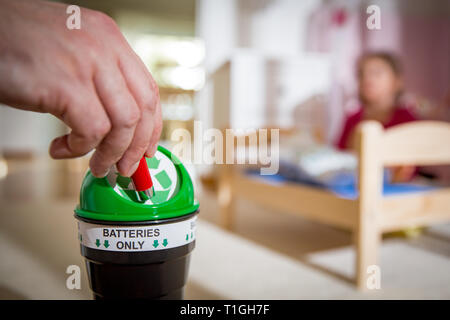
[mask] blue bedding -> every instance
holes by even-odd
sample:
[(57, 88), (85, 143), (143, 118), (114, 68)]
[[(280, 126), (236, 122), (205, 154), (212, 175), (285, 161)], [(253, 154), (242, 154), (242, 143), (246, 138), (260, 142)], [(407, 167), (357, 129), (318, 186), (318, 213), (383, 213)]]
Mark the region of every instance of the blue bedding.
[[(286, 165), (282, 165), (278, 174), (272, 175), (260, 175), (259, 170), (251, 169), (247, 170), (246, 173), (253, 176), (257, 176), (265, 180), (269, 183), (293, 182), (322, 189), (328, 190), (343, 198), (355, 199), (358, 195), (358, 190), (356, 184), (356, 175), (353, 173), (339, 173), (334, 175), (325, 181), (316, 179), (297, 169), (287, 168)], [(383, 184), (383, 195), (386, 196), (428, 191), (435, 189), (437, 187), (422, 184), (404, 183), (390, 183), (388, 176), (385, 172)]]

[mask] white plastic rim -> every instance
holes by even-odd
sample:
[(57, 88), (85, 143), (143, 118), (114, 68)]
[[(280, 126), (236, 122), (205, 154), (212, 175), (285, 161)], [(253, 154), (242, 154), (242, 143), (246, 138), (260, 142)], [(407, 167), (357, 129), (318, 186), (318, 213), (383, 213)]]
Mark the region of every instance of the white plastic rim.
[(168, 249), (182, 246), (190, 243), (195, 240), (196, 224), (197, 215), (186, 220), (164, 224), (156, 224), (144, 226), (121, 226), (94, 224), (83, 221), (78, 221), (78, 230), (80, 242), (83, 246), (98, 250), (122, 252), (131, 252), (154, 251)]

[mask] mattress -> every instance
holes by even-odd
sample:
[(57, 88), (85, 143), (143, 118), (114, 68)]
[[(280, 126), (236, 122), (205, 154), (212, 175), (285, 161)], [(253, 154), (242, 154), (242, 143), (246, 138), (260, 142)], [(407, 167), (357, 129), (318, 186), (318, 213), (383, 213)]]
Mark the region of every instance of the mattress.
[[(258, 178), (270, 184), (278, 184), (288, 182), (292, 182), (320, 189), (327, 190), (342, 198), (355, 199), (358, 197), (358, 191), (355, 174), (349, 173), (338, 174), (326, 181), (319, 181), (307, 176), (286, 176), (283, 172), (273, 175), (260, 175), (259, 170), (251, 169), (246, 170), (246, 174), (253, 177)], [(408, 194), (420, 192), (425, 192), (434, 190), (438, 187), (421, 183), (390, 183), (385, 176), (383, 183), (383, 196), (390, 196), (404, 194)]]

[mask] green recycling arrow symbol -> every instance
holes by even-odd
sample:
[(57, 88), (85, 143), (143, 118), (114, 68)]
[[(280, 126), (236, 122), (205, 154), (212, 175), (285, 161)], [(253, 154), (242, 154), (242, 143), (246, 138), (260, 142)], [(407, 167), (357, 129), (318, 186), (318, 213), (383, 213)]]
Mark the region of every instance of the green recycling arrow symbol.
[[(170, 192), (173, 182), (170, 177), (165, 170), (162, 170), (152, 176), (157, 180), (159, 184), (163, 189), (161, 190), (155, 190), (155, 194), (151, 199), (152, 204), (156, 204), (164, 202), (168, 200)], [(121, 195), (128, 198), (134, 199), (136, 198), (135, 191), (132, 187), (132, 181), (130, 177), (126, 177), (122, 176), (118, 173), (117, 174), (116, 182), (119, 187), (119, 191)], [(146, 158), (147, 164), (149, 169), (156, 170), (160, 167), (161, 159), (157, 159), (155, 156), (151, 158)]]
[(159, 164), (161, 160), (159, 160), (155, 157), (151, 157), (153, 158), (147, 158), (146, 161), (147, 159), (147, 164), (150, 169), (157, 169), (159, 166)]
[[(158, 182), (164, 190), (155, 190), (155, 195), (150, 199), (155, 205), (162, 202), (167, 201), (170, 192), (170, 188), (172, 185), (172, 181), (166, 171), (164, 169), (153, 176)], [(147, 158), (147, 164), (150, 169), (158, 169), (161, 160), (159, 160), (155, 157)]]

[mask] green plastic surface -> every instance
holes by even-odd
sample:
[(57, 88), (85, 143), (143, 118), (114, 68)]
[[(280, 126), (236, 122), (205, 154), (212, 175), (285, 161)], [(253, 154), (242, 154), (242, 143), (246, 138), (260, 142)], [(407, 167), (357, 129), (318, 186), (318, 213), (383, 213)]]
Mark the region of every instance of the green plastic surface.
[(174, 195), (166, 201), (156, 204), (144, 204), (119, 195), (113, 188), (106, 177), (102, 178), (96, 178), (88, 171), (83, 181), (80, 192), (80, 202), (75, 211), (78, 216), (90, 219), (108, 221), (141, 221), (165, 219), (183, 216), (194, 212), (198, 210), (199, 205), (194, 196), (194, 190), (192, 181), (187, 171), (180, 161), (165, 148), (158, 146), (158, 150), (172, 160), (178, 174), (177, 188)]

